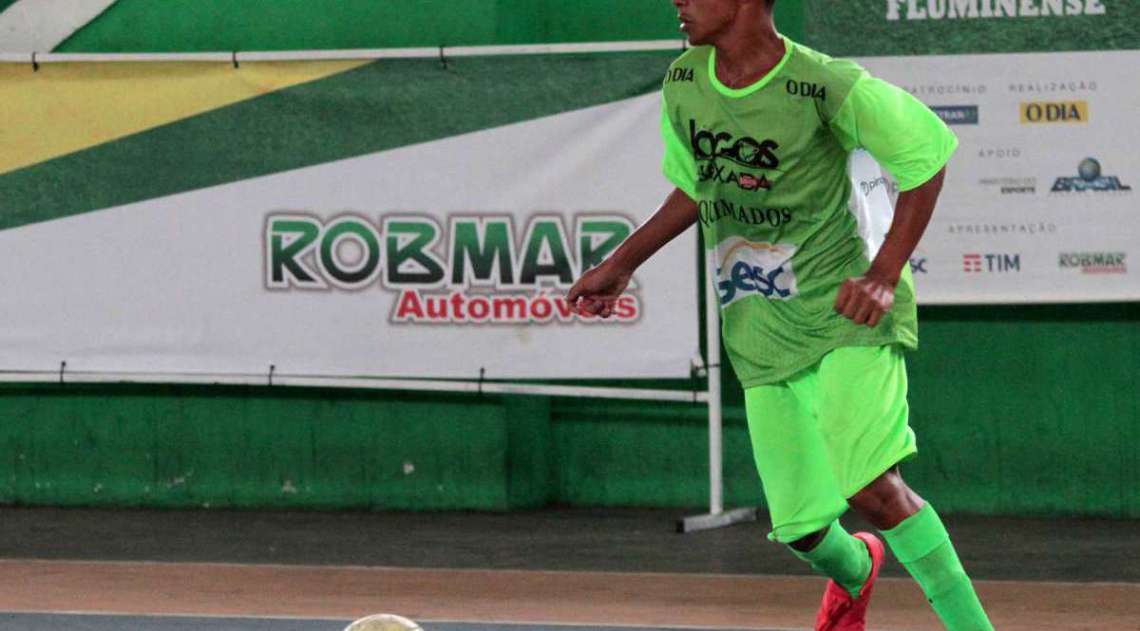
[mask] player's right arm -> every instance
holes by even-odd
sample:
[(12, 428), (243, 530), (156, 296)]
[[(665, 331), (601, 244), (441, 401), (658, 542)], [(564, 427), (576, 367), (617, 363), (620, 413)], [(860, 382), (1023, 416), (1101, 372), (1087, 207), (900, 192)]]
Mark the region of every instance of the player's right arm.
[(698, 205), (695, 201), (697, 168), (691, 150), (683, 140), (679, 114), (669, 107), (670, 87), (667, 83), (663, 91), (660, 125), (665, 150), (662, 165), (663, 174), (675, 187), (652, 217), (625, 240), (604, 262), (584, 273), (567, 294), (567, 300), (579, 313), (607, 317), (612, 313), (613, 305), (627, 286), (635, 270), (646, 260), (670, 241), (694, 224), (698, 217)]
[(678, 188), (673, 190), (650, 219), (636, 230), (602, 263), (584, 273), (568, 292), (567, 300), (579, 313), (607, 317), (611, 314), (615, 303), (628, 284), (635, 270), (661, 248), (696, 222), (698, 206), (685, 192)]

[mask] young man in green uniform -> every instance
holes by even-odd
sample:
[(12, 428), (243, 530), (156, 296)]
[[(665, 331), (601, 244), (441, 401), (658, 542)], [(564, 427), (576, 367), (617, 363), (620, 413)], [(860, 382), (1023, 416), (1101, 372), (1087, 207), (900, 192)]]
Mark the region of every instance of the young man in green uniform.
[[(915, 437), (909, 426), (903, 349), (917, 345), (916, 306), (908, 261), (932, 214), (957, 139), (931, 111), (906, 92), (872, 77), (854, 62), (832, 59), (778, 35), (772, 20), (773, 0), (672, 0), (693, 48), (674, 61), (665, 79), (662, 130), (666, 147), (663, 172), (676, 187), (657, 212), (603, 263), (584, 274), (567, 295), (581, 312), (607, 317), (639, 264), (695, 222), (700, 222), (706, 248), (714, 251), (725, 347), (744, 387), (750, 435), (772, 522), (770, 539), (782, 543), (830, 580), (816, 622), (817, 630), (864, 630), (866, 607), (883, 558), (884, 544), (871, 533), (847, 534), (837, 519), (851, 506), (877, 528), (918, 584), (949, 631), (979, 631), (992, 629), (937, 513), (901, 480), (897, 464), (916, 455)], [(899, 181), (900, 193), (889, 232), (877, 250), (862, 239), (848, 202), (852, 189), (846, 169), (854, 149), (865, 149)]]

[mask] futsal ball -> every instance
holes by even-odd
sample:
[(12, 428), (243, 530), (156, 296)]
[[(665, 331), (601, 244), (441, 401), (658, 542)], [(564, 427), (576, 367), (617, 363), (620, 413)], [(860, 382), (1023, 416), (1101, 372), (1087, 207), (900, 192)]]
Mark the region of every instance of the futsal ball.
[(393, 614), (376, 614), (357, 620), (346, 627), (345, 631), (423, 631), (421, 627), (415, 622), (409, 619)]
[(1081, 161), (1078, 168), (1078, 173), (1081, 178), (1086, 181), (1092, 181), (1097, 179), (1101, 173), (1101, 164), (1095, 159), (1090, 157)]

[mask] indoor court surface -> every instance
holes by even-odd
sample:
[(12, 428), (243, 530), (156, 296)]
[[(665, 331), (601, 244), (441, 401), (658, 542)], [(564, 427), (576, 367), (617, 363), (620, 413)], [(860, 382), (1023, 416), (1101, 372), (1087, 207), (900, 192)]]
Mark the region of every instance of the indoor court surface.
[[(354, 513), (165, 511), (7, 508), (0, 517), (0, 629), (28, 631), (67, 629), (102, 631), (114, 629), (236, 631), (337, 630), (358, 617), (381, 612), (398, 613), (420, 621), (426, 631), (661, 629), (809, 629), (823, 584), (778, 546), (765, 541), (763, 521), (683, 536), (673, 531), (678, 511), (553, 509), (512, 513)], [(1008, 519), (957, 516), (948, 518), (964, 562), (999, 630), (1014, 631), (1049, 629), (1139, 630), (1140, 622), (1140, 531), (1125, 521)], [(891, 559), (876, 590), (869, 630), (916, 631), (941, 629), (914, 584)]]

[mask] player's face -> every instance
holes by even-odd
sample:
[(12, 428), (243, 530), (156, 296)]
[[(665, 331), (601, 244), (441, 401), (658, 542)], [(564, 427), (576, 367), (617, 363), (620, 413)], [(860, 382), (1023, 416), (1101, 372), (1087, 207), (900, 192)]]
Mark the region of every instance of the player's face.
[(680, 30), (688, 36), (691, 45), (705, 45), (713, 43), (720, 34), (726, 32), (735, 20), (742, 0), (671, 0), (678, 11), (678, 16), (681, 23)]

